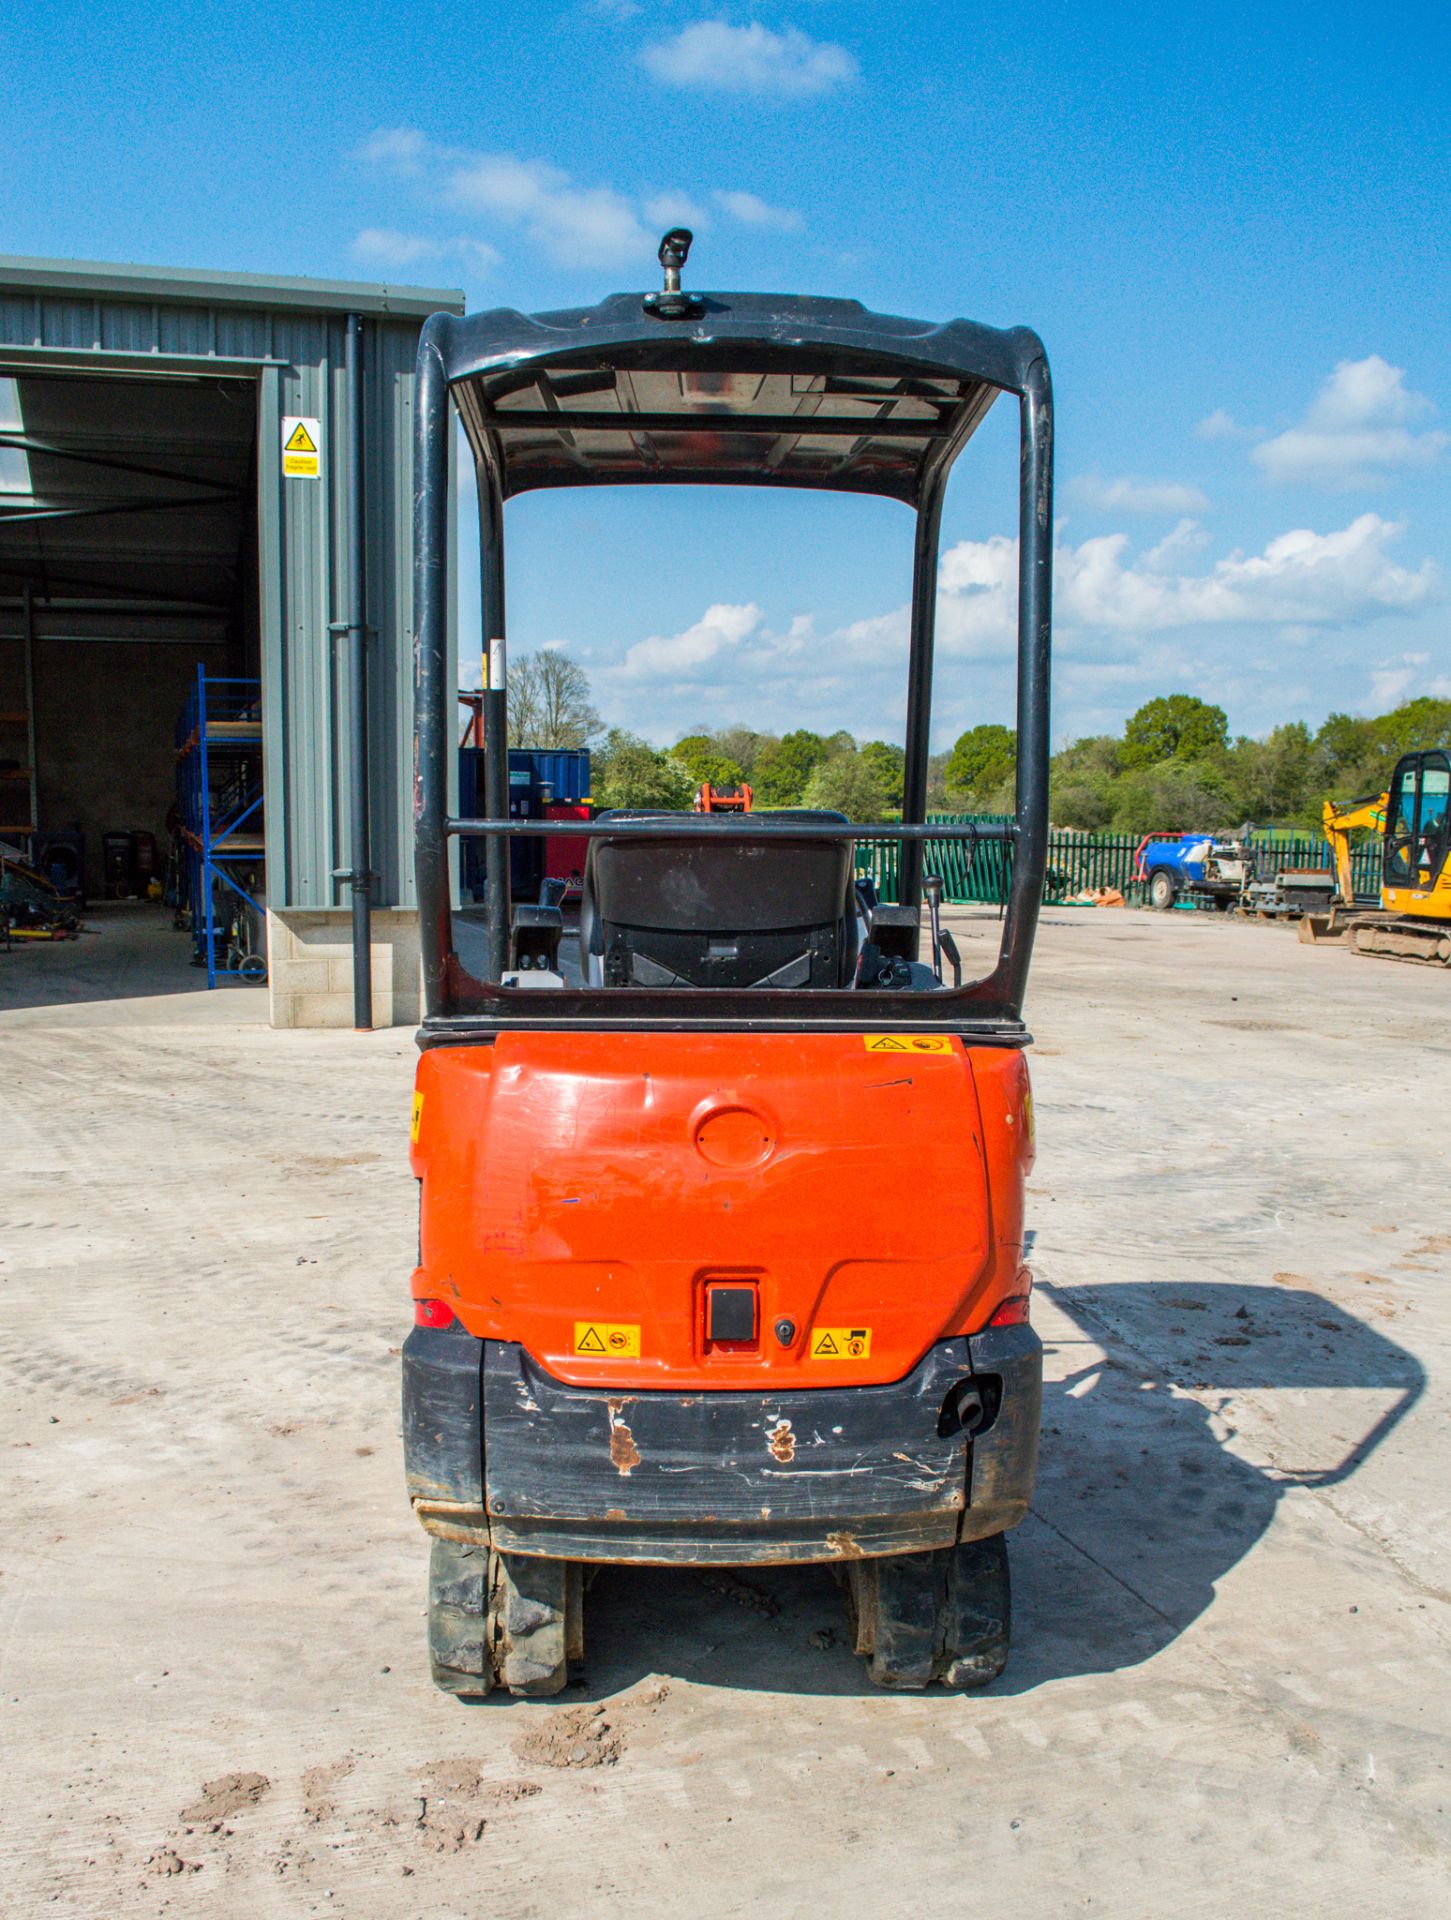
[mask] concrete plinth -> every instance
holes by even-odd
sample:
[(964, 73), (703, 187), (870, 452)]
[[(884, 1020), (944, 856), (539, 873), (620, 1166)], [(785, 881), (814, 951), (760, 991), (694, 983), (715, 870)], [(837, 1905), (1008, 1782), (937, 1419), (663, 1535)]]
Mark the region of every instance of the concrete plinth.
[[(270, 1020), (273, 1027), (353, 1027), (352, 927), (350, 910), (273, 910), (267, 914)], [(372, 915), (372, 1009), (374, 1027), (416, 1024), (421, 1016), (420, 954), (417, 915), (411, 911), (383, 908)]]

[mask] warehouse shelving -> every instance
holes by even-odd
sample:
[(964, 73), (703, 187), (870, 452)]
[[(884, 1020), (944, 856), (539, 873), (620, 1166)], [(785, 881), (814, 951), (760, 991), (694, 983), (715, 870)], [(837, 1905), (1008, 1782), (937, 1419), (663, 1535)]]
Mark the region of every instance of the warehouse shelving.
[(250, 949), (246, 907), (263, 917), (257, 876), (265, 872), (261, 695), (260, 680), (209, 675), (199, 664), (196, 683), (176, 727), (178, 833), (181, 841), (181, 896), (176, 904), (188, 913), (198, 963), (207, 966), (208, 987), (215, 987), (220, 972), (254, 981), (265, 978), (265, 960)]

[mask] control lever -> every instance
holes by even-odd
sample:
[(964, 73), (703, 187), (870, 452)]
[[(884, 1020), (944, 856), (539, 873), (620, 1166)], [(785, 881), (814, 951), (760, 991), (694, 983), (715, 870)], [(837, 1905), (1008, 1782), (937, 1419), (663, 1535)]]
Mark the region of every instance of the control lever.
[(960, 988), (962, 983), (962, 967), (960, 955), (954, 937), (950, 931), (944, 929), (941, 934), (941, 948), (952, 968), (954, 977), (953, 984), (955, 988)]
[(922, 882), (928, 902), (933, 970), (940, 984), (942, 980), (942, 954), (943, 940), (940, 922), (940, 913), (943, 884), (941, 877), (935, 874), (926, 874)]

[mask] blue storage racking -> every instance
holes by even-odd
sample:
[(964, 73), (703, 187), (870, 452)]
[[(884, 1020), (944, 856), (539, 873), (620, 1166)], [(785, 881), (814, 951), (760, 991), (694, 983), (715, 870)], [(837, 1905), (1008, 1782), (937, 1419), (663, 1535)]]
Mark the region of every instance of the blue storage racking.
[(246, 907), (263, 917), (259, 878), (264, 872), (261, 687), (260, 680), (209, 675), (198, 664), (196, 686), (186, 702), (176, 728), (178, 830), (181, 846), (179, 914), (188, 916), (197, 963), (207, 967), (209, 989), (216, 986), (218, 973), (231, 973), (252, 982), (266, 978), (266, 960), (250, 948)]

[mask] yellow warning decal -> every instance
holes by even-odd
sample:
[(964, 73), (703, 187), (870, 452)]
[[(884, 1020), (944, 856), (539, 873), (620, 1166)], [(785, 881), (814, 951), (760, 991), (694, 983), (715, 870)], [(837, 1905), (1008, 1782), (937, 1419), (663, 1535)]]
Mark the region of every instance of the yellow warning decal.
[(863, 1327), (819, 1327), (812, 1330), (809, 1342), (809, 1354), (811, 1358), (850, 1360), (869, 1358), (871, 1349), (872, 1329)]
[(875, 1053), (910, 1054), (950, 1054), (954, 1051), (951, 1037), (913, 1034), (865, 1034), (863, 1038), (866, 1050)]
[(574, 1326), (573, 1353), (581, 1357), (629, 1359), (639, 1358), (641, 1353), (641, 1327), (637, 1324), (575, 1322)]
[(413, 1096), (412, 1113), (410, 1132), (410, 1140), (416, 1144), (420, 1138), (421, 1123), (424, 1101), (424, 1095), (420, 1092), (415, 1092)]
[(289, 452), (298, 452), (315, 453), (318, 449), (308, 430), (307, 423), (299, 418), (292, 432), (285, 443), (285, 450)]

